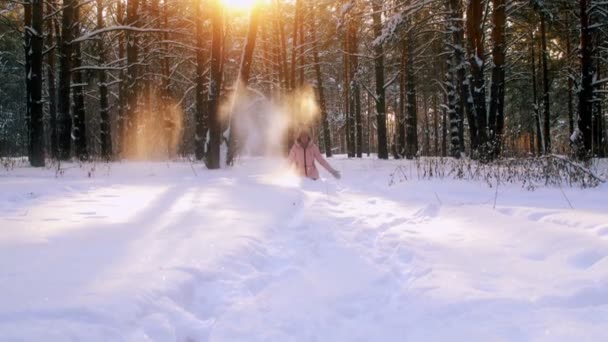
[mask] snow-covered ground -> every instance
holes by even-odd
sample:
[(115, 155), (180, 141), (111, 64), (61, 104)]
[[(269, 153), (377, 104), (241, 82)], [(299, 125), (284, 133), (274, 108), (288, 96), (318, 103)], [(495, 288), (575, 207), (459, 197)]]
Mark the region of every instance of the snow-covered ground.
[(231, 170), (210, 171), (185, 163), (129, 163), (70, 165), (59, 178), (55, 171), (24, 168), (0, 172), (0, 341), (537, 341), (608, 341), (608, 184), (589, 190), (544, 188), (531, 192), (514, 185), (491, 188), (481, 183), (447, 180), (423, 181), (412, 178), (389, 187), (389, 176), (397, 165), (413, 166), (397, 161), (335, 159), (331, 161), (343, 174), (343, 180), (302, 181), (279, 167), (276, 159), (249, 159)]

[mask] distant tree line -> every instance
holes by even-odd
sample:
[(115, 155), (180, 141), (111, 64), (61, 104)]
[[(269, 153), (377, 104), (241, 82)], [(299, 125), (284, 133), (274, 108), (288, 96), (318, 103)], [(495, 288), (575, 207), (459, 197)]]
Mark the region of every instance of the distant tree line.
[(241, 86), (275, 103), (308, 84), (314, 88), (321, 112), (314, 128), (325, 154), (344, 153), (353, 158), (376, 152), (379, 159), (430, 156), (468, 157), (486, 162), (506, 156), (568, 154), (584, 160), (606, 155), (606, 104), (608, 56), (608, 2), (601, 0), (388, 0), (324, 0), (260, 0), (248, 10), (231, 9), (221, 0), (172, 1), (168, 0), (4, 0), (0, 12), (0, 156), (27, 155), (32, 166), (43, 166), (46, 160), (144, 158), (165, 158), (177, 155), (193, 155), (211, 168), (220, 168), (220, 145), (227, 143), (228, 164), (239, 154), (238, 138), (230, 130), (237, 118), (219, 114), (222, 103)]

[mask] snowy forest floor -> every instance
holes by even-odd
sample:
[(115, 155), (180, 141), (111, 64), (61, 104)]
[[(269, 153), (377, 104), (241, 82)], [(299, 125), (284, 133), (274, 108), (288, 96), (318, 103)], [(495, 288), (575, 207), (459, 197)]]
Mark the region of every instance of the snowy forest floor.
[(277, 159), (245, 159), (235, 168), (208, 172), (200, 164), (137, 162), (102, 164), (67, 165), (61, 177), (52, 169), (19, 168), (0, 172), (0, 336), (2, 341), (323, 341), (607, 341), (608, 333), (608, 184), (593, 189), (539, 188), (531, 192), (516, 185), (499, 187), (494, 208), (496, 189), (482, 183), (450, 180), (423, 181), (413, 177), (389, 186), (389, 176), (398, 164), (408, 166), (408, 162), (394, 161), (331, 159), (331, 163), (344, 174), (343, 180), (302, 181), (280, 168)]

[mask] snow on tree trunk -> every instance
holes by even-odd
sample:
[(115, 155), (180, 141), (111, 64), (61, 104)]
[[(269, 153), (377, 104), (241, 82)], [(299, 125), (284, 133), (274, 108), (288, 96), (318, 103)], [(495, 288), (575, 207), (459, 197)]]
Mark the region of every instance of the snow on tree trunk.
[(406, 85), (407, 93), (406, 138), (405, 158), (412, 159), (416, 157), (418, 153), (418, 138), (417, 125), (418, 121), (417, 104), (417, 91), (414, 70), (416, 43), (413, 31), (410, 27), (411, 21), (408, 21), (407, 39), (406, 68)]
[[(109, 105), (108, 94), (107, 77), (106, 72), (103, 68), (106, 62), (106, 55), (103, 36), (98, 38), (97, 45), (98, 60), (100, 67), (98, 74), (99, 99), (100, 109), (100, 129), (101, 155), (105, 160), (109, 160), (112, 156), (112, 145), (111, 126), (109, 114)], [(104, 25), (103, 10), (104, 12), (103, 0), (97, 0), (97, 29), (103, 29)]]
[(381, 15), (382, 5), (382, 1), (378, 0), (371, 0), (372, 6), (373, 32), (377, 42), (374, 45), (374, 63), (376, 92), (375, 96), (377, 119), (377, 132), (378, 154), (378, 158), (383, 159), (388, 159), (387, 133), (386, 118), (386, 110), (384, 82), (384, 52), (383, 45), (379, 38), (382, 34), (382, 19)]
[(204, 51), (204, 44), (203, 19), (201, 16), (201, 1), (197, 0), (193, 4), (195, 8), (195, 14), (194, 19), (196, 23), (196, 30), (195, 34), (196, 46), (196, 92), (195, 99), (196, 103), (195, 122), (195, 135), (194, 140), (195, 156), (197, 160), (202, 160), (205, 154), (206, 134), (207, 136), (206, 118), (205, 87), (205, 81), (204, 72), (205, 66)]
[(580, 13), (580, 64), (581, 68), (579, 98), (579, 108), (578, 129), (582, 135), (582, 146), (579, 146), (577, 153), (580, 159), (586, 159), (592, 157), (592, 113), (593, 79), (592, 52), (593, 50), (591, 38), (591, 32), (589, 16), (589, 0), (579, 0)]
[(328, 118), (323, 79), (320, 62), (318, 48), (318, 43), (316, 33), (316, 23), (315, 8), (313, 4), (313, 9), (311, 19), (312, 21), (311, 30), (313, 45), (313, 58), (317, 87), (317, 94), (321, 115), (323, 135), (323, 141), (325, 149), (325, 153), (327, 157), (332, 157), (332, 148), (331, 135)]
[[(73, 43), (73, 68), (72, 75), (74, 84), (72, 86), (74, 105), (73, 121), (74, 125), (72, 135), (74, 142), (76, 156), (81, 160), (88, 160), (88, 155), (86, 133), (85, 102), (84, 95), (84, 89), (85, 85), (82, 75), (82, 71), (78, 69), (82, 66), (81, 47), (81, 43), (78, 42)], [(78, 37), (80, 32), (80, 11), (81, 5), (77, 4), (74, 9), (74, 23), (73, 27), (74, 31), (74, 37)]]
[(489, 150), (487, 142), (486, 89), (484, 72), (485, 68), (485, 58), (484, 35), (482, 30), (483, 18), (483, 0), (470, 0), (467, 9), (467, 31), (469, 54), (469, 61), (471, 73), (470, 83), (469, 85), (472, 98), (474, 116), (477, 126), (477, 151), (473, 151), (475, 155), (483, 160), (487, 159)]
[(24, 29), (30, 33), (26, 33), (26, 37), (29, 36), (31, 49), (29, 52), (30, 71), (27, 77), (30, 86), (28, 87), (30, 91), (29, 95), (31, 108), (30, 108), (29, 157), (30, 164), (35, 167), (41, 167), (45, 165), (44, 127), (43, 120), (42, 81), (43, 39), (43, 17), (44, 13), (43, 0), (31, 0), (31, 26)]
[(211, 72), (208, 97), (209, 113), (209, 121), (208, 125), (209, 129), (209, 139), (206, 156), (206, 164), (209, 169), (216, 169), (220, 168), (220, 147), (222, 140), (222, 133), (219, 106), (222, 77), (222, 62), (223, 18), (221, 7), (219, 0), (212, 0), (211, 5), (212, 44), (211, 51)]
[(492, 32), (493, 48), (492, 55), (493, 61), (491, 93), (489, 117), (490, 137), (493, 150), (492, 157), (498, 157), (502, 149), (502, 142), (504, 126), (504, 111), (505, 89), (505, 39), (506, 9), (505, 0), (492, 0), (493, 8), (493, 25)]
[[(55, 18), (52, 17), (47, 20), (47, 45), (50, 50), (47, 55), (47, 77), (48, 95), (49, 99), (48, 103), (50, 138), (50, 156), (55, 159), (58, 157), (57, 136), (57, 98), (55, 48), (50, 47), (59, 42), (60, 35), (56, 34), (59, 28), (55, 21)], [(51, 13), (55, 11), (56, 4), (54, 0), (49, 0), (46, 4), (46, 13)]]
[(545, 154), (551, 154), (551, 136), (550, 127), (551, 129), (550, 118), (551, 115), (550, 110), (549, 78), (548, 71), (548, 54), (546, 32), (546, 22), (544, 10), (541, 10), (541, 30), (540, 28), (541, 36), (542, 61), (543, 79), (543, 127), (544, 149)]
[(73, 24), (75, 0), (64, 0), (63, 4), (60, 52), (59, 89), (58, 104), (58, 151), (60, 160), (69, 160), (71, 156), (71, 135), (72, 131), (71, 100), (70, 94), (71, 88), (72, 48), (71, 42), (74, 38), (73, 33)]

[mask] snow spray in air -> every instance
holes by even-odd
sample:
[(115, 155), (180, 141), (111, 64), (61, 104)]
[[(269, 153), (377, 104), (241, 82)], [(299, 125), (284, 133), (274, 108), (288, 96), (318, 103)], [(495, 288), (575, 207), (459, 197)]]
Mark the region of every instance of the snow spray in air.
[(283, 155), (293, 140), (290, 136), (301, 127), (315, 128), (320, 112), (314, 89), (310, 86), (304, 86), (290, 94), (284, 95), (271, 101), (257, 91), (239, 86), (230, 98), (221, 105), (222, 120), (230, 121), (230, 128), (225, 134), (226, 138), (231, 135), (231, 143), (236, 143), (237, 155), (260, 156), (278, 156)]
[[(149, 103), (140, 103), (125, 121), (125, 127), (123, 127), (121, 150), (123, 156), (132, 159), (143, 159), (150, 160), (171, 158), (176, 156), (178, 147), (181, 141), (183, 126), (183, 113), (180, 105), (171, 99), (164, 98), (152, 90)], [(139, 99), (144, 99), (140, 94)]]

